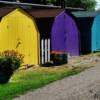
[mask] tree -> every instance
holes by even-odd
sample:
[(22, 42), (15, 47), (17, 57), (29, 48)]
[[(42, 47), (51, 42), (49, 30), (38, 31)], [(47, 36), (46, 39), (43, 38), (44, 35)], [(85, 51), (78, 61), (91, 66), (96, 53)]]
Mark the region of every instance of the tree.
[[(63, 6), (69, 7), (80, 8), (84, 8), (86, 10), (94, 10), (96, 5), (96, 0), (45, 0), (46, 4), (48, 3), (51, 4), (58, 6), (62, 6), (65, 7)], [(43, 4), (44, 4), (44, 3), (43, 2)], [(65, 4), (64, 5), (64, 3), (65, 3)]]
[(76, 7), (80, 8), (84, 8), (86, 10), (94, 10), (96, 5), (96, 1), (94, 0), (66, 0), (66, 6), (70, 7), (74, 7), (78, 8)]
[(96, 2), (95, 0), (84, 0), (86, 1), (83, 0), (83, 8), (85, 8), (87, 10), (95, 10)]
[(34, 3), (39, 4), (47, 4), (47, 0), (19, 0), (22, 2)]
[(22, 2), (33, 3), (35, 3), (40, 4), (41, 2), (41, 0), (19, 0)]
[[(94, 10), (96, 5), (96, 0), (45, 0), (46, 2), (49, 2), (49, 4), (52, 4), (57, 6), (63, 6), (64, 7), (64, 5), (65, 5), (66, 7), (74, 7), (74, 8), (84, 8), (85, 10)], [(47, 4), (47, 3), (46, 3)], [(65, 4), (64, 4), (65, 3)]]
[[(96, 0), (19, 0), (22, 2), (34, 3), (39, 4), (52, 4), (58, 6), (63, 6), (64, 8), (64, 5), (67, 7), (71, 7), (80, 8), (84, 8), (86, 10), (94, 10), (96, 5)], [(15, 0), (6, 0), (9, 1), (17, 1)], [(64, 3), (65, 3), (65, 4), (64, 4)]]

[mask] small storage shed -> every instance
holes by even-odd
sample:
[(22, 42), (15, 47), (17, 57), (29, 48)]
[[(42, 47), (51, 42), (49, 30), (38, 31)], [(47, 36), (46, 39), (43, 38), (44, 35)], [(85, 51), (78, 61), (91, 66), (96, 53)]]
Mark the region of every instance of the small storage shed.
[[(28, 10), (28, 11), (31, 15), (35, 17), (36, 21), (36, 23), (38, 27), (40, 34), (40, 62), (42, 63), (50, 61), (50, 53), (52, 45), (51, 42), (51, 37), (52, 37), (50, 33), (52, 28), (53, 23), (56, 16), (60, 14), (60, 13), (64, 11), (65, 10), (60, 8), (58, 7), (59, 8), (55, 7), (53, 8), (35, 9), (33, 8)], [(83, 9), (69, 8), (65, 8), (68, 9), (66, 10), (70, 12), (73, 11), (78, 11)]]
[(51, 36), (51, 43), (52, 51), (56, 51), (65, 52), (72, 56), (78, 56), (80, 53), (80, 44), (79, 31), (77, 27), (76, 23), (73, 16), (69, 11), (65, 10), (62, 12), (57, 16), (56, 16), (52, 27)]
[(0, 52), (7, 50), (16, 50), (25, 56), (24, 59), (24, 64), (39, 64), (40, 62), (40, 57), (39, 59), (40, 55), (39, 57), (40, 44), (39, 46), (40, 39), (39, 35), (40, 35), (37, 27), (35, 21), (33, 17), (27, 13), (22, 9), (21, 8), (17, 8), (12, 11), (3, 15), (1, 20), (0, 27)]
[(72, 13), (75, 17), (77, 22), (78, 28), (80, 32), (80, 37), (81, 43), (80, 41), (81, 49), (81, 54), (84, 54), (91, 53), (92, 49), (91, 45), (92, 41), (92, 40), (91, 36), (92, 38), (91, 31), (91, 30), (94, 18), (96, 16), (97, 12), (85, 11), (79, 11), (75, 12), (72, 12)]
[(95, 15), (94, 21), (92, 27), (92, 52), (99, 51), (100, 51), (100, 11), (97, 15), (96, 17)]

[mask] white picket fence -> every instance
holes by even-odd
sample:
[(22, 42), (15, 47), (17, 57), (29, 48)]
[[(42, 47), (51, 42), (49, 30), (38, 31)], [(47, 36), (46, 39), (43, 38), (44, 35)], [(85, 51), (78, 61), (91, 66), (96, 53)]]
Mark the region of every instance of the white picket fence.
[(46, 64), (44, 63), (50, 62), (50, 39), (41, 39), (41, 64)]

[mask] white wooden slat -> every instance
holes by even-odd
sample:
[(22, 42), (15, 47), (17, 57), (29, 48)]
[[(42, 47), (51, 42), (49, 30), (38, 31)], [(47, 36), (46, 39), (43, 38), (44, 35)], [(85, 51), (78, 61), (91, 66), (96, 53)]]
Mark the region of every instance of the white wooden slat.
[(41, 43), (41, 63), (44, 64), (45, 63), (44, 58), (44, 40), (42, 38)]
[(48, 55), (47, 48), (47, 39), (45, 39), (45, 64), (48, 60), (47, 59), (47, 53)]
[(50, 39), (41, 39), (41, 64), (46, 64), (44, 63), (50, 62)]
[(50, 39), (48, 39), (48, 62), (50, 62)]

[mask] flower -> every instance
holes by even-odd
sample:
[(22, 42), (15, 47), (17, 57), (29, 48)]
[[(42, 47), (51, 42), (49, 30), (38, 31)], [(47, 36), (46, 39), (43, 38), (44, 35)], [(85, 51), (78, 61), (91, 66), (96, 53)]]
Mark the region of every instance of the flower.
[(3, 57), (9, 57), (18, 59), (22, 62), (23, 62), (24, 56), (24, 55), (19, 53), (18, 51), (12, 50), (7, 50), (5, 51), (0, 53), (0, 56)]

